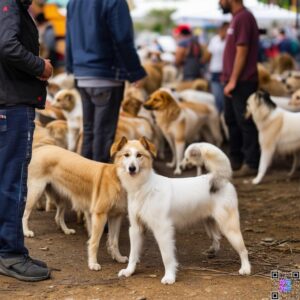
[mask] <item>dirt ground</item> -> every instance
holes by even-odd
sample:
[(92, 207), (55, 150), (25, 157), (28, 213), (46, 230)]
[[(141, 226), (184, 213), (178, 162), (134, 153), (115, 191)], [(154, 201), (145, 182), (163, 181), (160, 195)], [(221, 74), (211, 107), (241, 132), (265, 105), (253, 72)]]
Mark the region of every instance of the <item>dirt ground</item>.
[[(251, 276), (239, 276), (237, 272), (241, 264), (237, 254), (223, 237), (221, 244), (221, 250), (216, 258), (210, 259), (203, 253), (209, 246), (210, 242), (201, 223), (191, 228), (178, 232), (176, 238), (177, 254), (180, 265), (176, 283), (171, 286), (165, 286), (159, 283), (164, 271), (158, 248), (151, 233), (147, 234), (142, 258), (135, 275), (130, 278), (117, 278), (117, 272), (125, 266), (111, 260), (105, 248), (106, 234), (101, 242), (98, 258), (103, 270), (97, 272), (88, 270), (86, 246), (87, 236), (83, 226), (76, 224), (75, 214), (71, 212), (67, 214), (67, 224), (76, 230), (76, 235), (66, 236), (57, 229), (54, 220), (54, 212), (35, 211), (31, 217), (29, 224), (34, 231), (37, 237), (25, 240), (32, 256), (46, 261), (53, 270), (51, 279), (40, 283), (23, 283), (5, 276), (0, 276), (0, 299), (91, 299), (125, 299), (139, 300), (146, 299), (203, 299), (207, 300), (262, 299), (271, 299), (271, 291), (276, 292), (279, 286), (278, 281), (271, 279), (270, 270), (291, 271), (300, 269), (300, 172), (294, 180), (287, 181), (287, 169), (290, 163), (283, 162), (270, 170), (261, 185), (253, 186), (246, 179), (233, 181), (238, 190), (241, 225), (245, 242), (249, 252), (253, 271)], [(129, 254), (128, 222), (127, 218), (123, 223), (120, 239), (121, 254)], [(293, 285), (293, 294), (281, 294), (278, 299), (300, 299), (300, 288)], [(165, 175), (171, 175), (170, 171), (165, 168), (163, 163), (156, 163), (156, 170)], [(193, 175), (194, 171), (184, 172), (183, 176)]]

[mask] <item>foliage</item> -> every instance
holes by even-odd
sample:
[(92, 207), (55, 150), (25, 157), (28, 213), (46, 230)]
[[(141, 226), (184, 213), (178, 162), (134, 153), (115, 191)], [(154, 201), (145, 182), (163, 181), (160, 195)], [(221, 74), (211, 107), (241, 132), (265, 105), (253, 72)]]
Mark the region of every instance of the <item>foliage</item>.
[[(291, 0), (277, 0), (276, 2), (275, 0), (276, 4), (284, 8), (289, 9), (290, 9), (293, 3), (293, 1)], [(267, 3), (273, 3), (274, 1), (266, 0), (259, 0), (260, 2)]]
[(137, 31), (148, 30), (156, 32), (161, 34), (171, 31), (169, 30), (175, 26), (171, 18), (172, 13), (176, 10), (171, 9), (159, 10), (155, 9), (150, 11), (143, 21), (144, 22), (135, 22), (135, 28)]

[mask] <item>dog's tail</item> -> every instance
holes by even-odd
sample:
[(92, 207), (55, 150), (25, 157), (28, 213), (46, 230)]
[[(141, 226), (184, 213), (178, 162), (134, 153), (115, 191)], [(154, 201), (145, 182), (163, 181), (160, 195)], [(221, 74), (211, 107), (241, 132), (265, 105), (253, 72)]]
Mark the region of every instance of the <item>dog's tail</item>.
[(207, 172), (212, 174), (211, 185), (211, 192), (215, 192), (219, 190), (222, 185), (226, 182), (230, 181), (232, 177), (232, 171), (231, 164), (227, 156), (222, 150), (215, 146), (211, 144), (206, 143), (201, 148), (201, 153), (203, 160), (204, 165)]

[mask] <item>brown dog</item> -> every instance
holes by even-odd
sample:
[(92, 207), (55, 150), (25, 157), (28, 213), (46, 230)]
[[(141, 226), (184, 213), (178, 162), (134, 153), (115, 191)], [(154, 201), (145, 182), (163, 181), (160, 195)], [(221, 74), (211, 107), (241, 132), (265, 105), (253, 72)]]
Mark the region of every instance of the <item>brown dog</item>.
[(75, 210), (80, 210), (85, 212), (88, 230), (90, 233), (90, 238), (88, 242), (88, 265), (91, 270), (100, 270), (101, 268), (97, 261), (97, 254), (104, 227), (107, 221), (109, 226), (108, 247), (112, 258), (122, 263), (127, 262), (127, 257), (120, 255), (118, 241), (122, 217), (126, 211), (126, 194), (122, 188), (116, 173), (116, 166), (97, 162), (84, 158), (75, 153), (56, 146), (44, 146), (34, 150), (31, 162), (29, 167), (28, 186), (28, 197), (23, 218), (23, 227), (24, 235), (28, 237), (34, 236), (33, 232), (28, 229), (28, 219), (35, 204), (40, 197), (45, 191), (54, 194), (52, 198), (56, 200), (59, 212), (56, 218), (58, 225), (64, 230), (69, 230), (64, 223), (64, 213), (65, 203), (64, 199), (67, 197), (72, 203)]
[(172, 168), (176, 167), (174, 174), (181, 174), (180, 163), (183, 158), (183, 155), (186, 144), (194, 141), (201, 136), (204, 136), (207, 140), (213, 138), (213, 141), (219, 146), (222, 141), (219, 118), (218, 114), (214, 106), (205, 103), (183, 102), (178, 102), (172, 93), (172, 92), (166, 89), (160, 89), (152, 94), (149, 99), (144, 105), (145, 109), (153, 110), (157, 124), (162, 131), (171, 148), (173, 156), (172, 162), (167, 165)]

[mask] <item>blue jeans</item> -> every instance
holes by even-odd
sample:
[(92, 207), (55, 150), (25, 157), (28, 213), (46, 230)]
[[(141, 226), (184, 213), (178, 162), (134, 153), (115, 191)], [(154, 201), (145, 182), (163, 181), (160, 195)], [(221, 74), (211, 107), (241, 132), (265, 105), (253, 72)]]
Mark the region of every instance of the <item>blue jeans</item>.
[(24, 238), (22, 226), (22, 219), (26, 201), (27, 193), (27, 184), (28, 166), (31, 158), (32, 148), (32, 142), (34, 127), (35, 109), (32, 107), (21, 105), (12, 107), (0, 108), (0, 256), (16, 255), (21, 254), (28, 254), (28, 251), (24, 245)]
[(106, 163), (110, 161), (110, 150), (111, 146), (114, 141), (118, 120), (121, 103), (122, 99), (123, 101), (124, 85), (116, 87), (98, 88), (86, 88), (80, 87), (79, 90), (82, 98), (83, 114), (83, 141), (81, 154), (85, 157), (100, 162), (104, 162)]
[[(220, 77), (221, 74), (214, 73), (213, 75), (217, 75), (218, 76), (213, 76), (210, 86), (211, 86), (211, 90), (216, 100), (216, 106), (219, 113), (222, 113), (224, 109), (224, 86), (220, 81), (219, 77)], [(218, 78), (214, 78), (214, 77), (218, 77)]]

